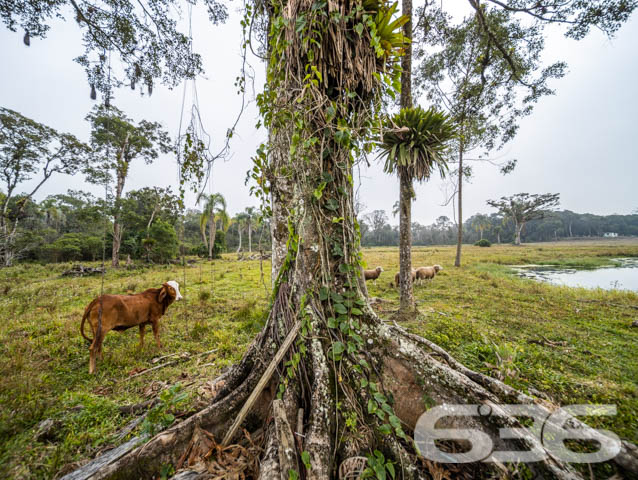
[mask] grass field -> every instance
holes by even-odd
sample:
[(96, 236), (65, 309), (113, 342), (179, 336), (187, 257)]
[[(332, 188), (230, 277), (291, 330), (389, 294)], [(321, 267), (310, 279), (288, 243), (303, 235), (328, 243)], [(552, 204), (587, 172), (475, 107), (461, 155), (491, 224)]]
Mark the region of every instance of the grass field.
[[(252, 261), (238, 262), (233, 254), (211, 263), (203, 262), (190, 267), (164, 266), (109, 270), (105, 278), (106, 293), (134, 293), (172, 279), (180, 282), (185, 300), (171, 306), (162, 321), (163, 348), (159, 351), (147, 331), (145, 348), (139, 350), (137, 329), (107, 335), (97, 375), (88, 376), (88, 347), (78, 332), (83, 309), (100, 292), (101, 278), (63, 278), (59, 275), (71, 265), (20, 265), (0, 270), (0, 478), (48, 478), (73, 468), (74, 463), (122, 441), (117, 439), (118, 432), (136, 416), (122, 413), (118, 407), (143, 402), (178, 382), (189, 397), (178, 409), (184, 416), (206, 401), (206, 382), (218, 375), (225, 366), (237, 361), (266, 318), (270, 281), (268, 262)], [(638, 314), (638, 294), (628, 292), (576, 289), (553, 286), (514, 277), (507, 265), (548, 264), (590, 267), (603, 265), (618, 257), (638, 257), (638, 242), (603, 241), (464, 248), (464, 267), (453, 268), (454, 247), (414, 248), (413, 265), (441, 264), (445, 269), (433, 282), (415, 288), (419, 314), (404, 326), (440, 344), (470, 368), (496, 376), (525, 391), (544, 392), (556, 404), (611, 403), (618, 406), (618, 416), (589, 422), (610, 429), (622, 437), (638, 443), (638, 329), (629, 327)], [(377, 248), (364, 250), (364, 259), (371, 268), (380, 265), (386, 270), (376, 284), (368, 283), (370, 295), (387, 300), (376, 305), (383, 318), (391, 318), (398, 306), (398, 293), (388, 285), (398, 268), (398, 248)], [(53, 419), (57, 426), (48, 439), (34, 440), (38, 424), (44, 419)], [(177, 359), (177, 363), (130, 379), (131, 373)], [(153, 363), (154, 357), (183, 352), (190, 354)]]

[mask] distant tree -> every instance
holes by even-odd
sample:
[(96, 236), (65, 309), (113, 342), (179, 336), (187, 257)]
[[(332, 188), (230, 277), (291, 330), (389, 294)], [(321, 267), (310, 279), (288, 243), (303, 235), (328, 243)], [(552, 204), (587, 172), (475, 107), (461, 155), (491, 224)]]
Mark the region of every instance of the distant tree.
[(505, 229), (506, 218), (502, 216), (498, 213), (492, 213), (489, 217), (491, 225), (491, 230), (496, 236), (496, 241), (499, 245), (501, 242), (501, 236)]
[[(458, 125), (459, 131), (458, 140), (454, 142), (455, 156), (458, 163), (456, 188), (458, 216), (457, 249), (455, 266), (460, 266), (463, 234), (463, 178), (472, 176), (472, 170), (464, 165), (466, 152), (478, 149), (488, 152), (513, 138), (518, 128), (517, 122), (520, 117), (531, 113), (533, 103), (542, 96), (553, 92), (547, 86), (548, 80), (564, 76), (565, 65), (561, 62), (555, 63), (537, 75), (540, 65), (539, 55), (543, 48), (542, 30), (532, 25), (525, 26), (503, 10), (483, 8), (479, 11), (473, 10), (458, 23), (435, 3), (428, 3), (419, 10), (424, 25), (419, 30), (419, 55), (422, 59), (416, 79), (423, 87), (428, 99), (447, 111)], [(513, 168), (515, 162), (509, 162), (501, 171), (508, 174)], [(516, 66), (515, 74), (512, 73), (512, 64)], [(526, 95), (521, 102), (519, 93)]]
[(148, 232), (153, 222), (160, 218), (174, 225), (178, 219), (180, 214), (179, 203), (179, 197), (173, 193), (170, 187), (166, 188), (160, 187), (145, 187), (138, 190), (134, 190), (127, 193), (125, 199), (122, 203), (122, 218), (124, 226), (137, 232)]
[(115, 180), (115, 187), (112, 212), (113, 222), (112, 263), (114, 267), (119, 265), (119, 255), (123, 232), (121, 221), (122, 210), (121, 205), (123, 191), (131, 163), (138, 158), (150, 164), (162, 153), (168, 153), (173, 148), (168, 134), (159, 123), (142, 120), (135, 125), (123, 112), (113, 106), (107, 107), (101, 105), (94, 108), (92, 112), (86, 117), (91, 125), (91, 143), (97, 160), (95, 165), (86, 170), (90, 181), (94, 183), (105, 183)]
[(145, 244), (148, 250), (150, 259), (154, 262), (161, 263), (165, 263), (172, 259), (177, 255), (179, 246), (178, 239), (175, 229), (171, 224), (158, 218), (149, 229), (148, 236), (145, 240)]
[(560, 194), (536, 194), (520, 193), (509, 197), (503, 197), (499, 200), (488, 200), (487, 204), (498, 209), (501, 214), (508, 217), (513, 221), (515, 228), (515, 245), (521, 245), (521, 233), (523, 228), (528, 221), (544, 218), (552, 208), (558, 206)]
[(238, 246), (236, 251), (240, 253), (242, 246), (242, 232), (248, 224), (249, 220), (249, 216), (244, 212), (240, 212), (233, 218), (234, 222), (237, 227), (238, 237)]
[(400, 312), (404, 313), (414, 309), (414, 303), (411, 276), (411, 248), (412, 244), (411, 231), (411, 207), (414, 196), (413, 184), (414, 180), (421, 182), (428, 180), (436, 169), (443, 178), (447, 170), (447, 164), (444, 154), (447, 144), (456, 134), (454, 126), (446, 115), (434, 109), (425, 110), (418, 108), (403, 108), (398, 114), (386, 120), (386, 130), (380, 143), (381, 157), (385, 158), (384, 172), (398, 175), (400, 182), (400, 290)]
[(489, 219), (486, 215), (482, 214), (477, 214), (474, 218), (473, 224), (475, 229), (481, 234), (479, 240), (482, 240), (485, 229), (489, 228), (491, 224)]
[(364, 222), (370, 225), (370, 234), (375, 238), (377, 246), (381, 244), (381, 236), (383, 227), (387, 225), (388, 219), (386, 212), (383, 210), (375, 210), (370, 213), (365, 214), (363, 218)]
[(45, 216), (45, 221), (47, 226), (54, 228), (58, 234), (62, 229), (66, 221), (66, 216), (63, 210), (57, 205), (53, 202), (51, 198), (47, 198), (40, 204), (40, 208), (43, 212)]
[[(580, 40), (594, 27), (611, 36), (625, 23), (638, 3), (625, 0), (560, 1), (552, 0), (468, 0), (466, 16), (455, 6), (454, 14), (449, 13), (449, 2), (427, 2), (417, 10), (418, 20), (413, 41), (416, 46), (417, 56), (423, 58), (416, 77), (418, 83), (425, 91), (429, 100), (446, 109), (458, 124), (460, 132), (456, 146), (457, 170), (458, 221), (456, 266), (460, 266), (463, 234), (463, 180), (472, 173), (464, 165), (466, 151), (479, 148), (489, 151), (513, 138), (518, 128), (517, 119), (532, 112), (533, 105), (540, 97), (554, 93), (547, 82), (564, 76), (566, 65), (563, 61), (544, 66), (542, 54), (545, 44), (545, 27), (550, 24), (566, 25), (566, 36)], [(500, 170), (508, 174), (516, 163), (510, 162)]]
[[(55, 174), (75, 174), (83, 167), (89, 164), (90, 156), (90, 148), (78, 140), (73, 135), (60, 133), (51, 128), (4, 107), (0, 107), (0, 180), (3, 184), (4, 193), (0, 197), (0, 234), (2, 238), (2, 247), (0, 251), (1, 261), (6, 267), (11, 264), (17, 253), (14, 248), (14, 243), (20, 218), (26, 206), (45, 183)], [(22, 184), (35, 179), (37, 183), (26, 192), (21, 194), (15, 208), (10, 213), (9, 208)]]
[[(202, 202), (204, 204), (202, 213), (200, 217), (200, 229), (204, 243), (207, 247), (209, 260), (213, 258), (213, 246), (215, 242), (218, 221), (221, 221), (224, 226), (230, 225), (230, 219), (226, 211), (226, 201), (221, 193), (214, 193), (209, 195), (203, 195), (198, 199), (198, 203)], [(207, 241), (206, 232), (207, 225), (209, 230), (209, 236)]]
[(257, 216), (255, 207), (246, 207), (244, 212), (246, 216), (246, 221), (248, 236), (248, 249), (249, 253), (252, 252), (252, 231), (257, 219)]
[(45, 211), (48, 222), (54, 222), (59, 225), (58, 233), (84, 233), (100, 237), (104, 234), (105, 224), (106, 205), (104, 199), (96, 199), (92, 194), (81, 191), (68, 190), (66, 194), (59, 194), (48, 196), (40, 205)]

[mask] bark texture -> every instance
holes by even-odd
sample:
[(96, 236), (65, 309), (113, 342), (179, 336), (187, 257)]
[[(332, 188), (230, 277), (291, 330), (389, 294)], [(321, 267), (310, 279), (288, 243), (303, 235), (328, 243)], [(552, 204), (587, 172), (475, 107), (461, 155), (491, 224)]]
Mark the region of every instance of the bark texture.
[(400, 312), (405, 313), (412, 312), (414, 307), (411, 254), (412, 241), (411, 222), (411, 212), (413, 192), (412, 183), (412, 179), (404, 173), (400, 171), (400, 231), (399, 254), (400, 267), (399, 278), (400, 300)]

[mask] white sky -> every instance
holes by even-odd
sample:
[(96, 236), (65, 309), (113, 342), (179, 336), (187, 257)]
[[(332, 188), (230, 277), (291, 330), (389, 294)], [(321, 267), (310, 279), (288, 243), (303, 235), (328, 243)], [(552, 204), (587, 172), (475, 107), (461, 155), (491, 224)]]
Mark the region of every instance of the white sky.
[[(596, 31), (580, 42), (566, 39), (556, 30), (550, 31), (545, 56), (547, 63), (564, 59), (569, 65), (569, 75), (553, 84), (558, 95), (541, 99), (531, 116), (523, 120), (517, 138), (496, 155), (502, 160), (516, 158), (520, 161), (514, 173), (503, 177), (496, 166), (475, 164), (475, 178), (464, 189), (464, 217), (490, 210), (485, 200), (521, 192), (535, 193), (560, 192), (562, 208), (595, 214), (630, 213), (638, 207), (638, 195), (635, 186), (638, 175), (638, 154), (634, 137), (636, 130), (638, 59), (635, 52), (638, 41), (638, 20), (635, 14), (612, 41)], [(83, 68), (71, 60), (82, 52), (80, 32), (74, 21), (56, 21), (46, 40), (32, 39), (29, 49), (22, 44), (22, 33), (15, 34), (0, 26), (0, 104), (59, 130), (72, 133), (88, 142), (89, 126), (83, 119), (93, 106)], [(226, 130), (234, 121), (240, 106), (240, 99), (233, 85), (240, 68), (240, 16), (235, 9), (239, 6), (231, 3), (231, 16), (225, 25), (212, 26), (203, 12), (196, 11), (193, 21), (194, 47), (203, 57), (206, 75), (196, 81), (204, 126), (213, 136), (213, 150), (223, 142)], [(231, 159), (216, 164), (213, 171), (213, 189), (226, 197), (231, 215), (257, 203), (243, 183), (251, 164), (251, 157), (266, 133), (255, 129), (257, 111), (253, 102), (246, 109), (231, 145)], [(174, 138), (178, 129), (183, 87), (172, 90), (156, 87), (151, 98), (125, 88), (117, 92), (114, 104), (133, 118), (160, 121)], [(389, 213), (398, 197), (398, 180), (383, 173), (381, 163), (373, 160), (373, 166), (361, 168), (360, 198), (367, 210), (384, 209)], [(141, 162), (131, 168), (125, 191), (146, 186), (177, 186), (177, 168), (174, 157), (165, 156), (149, 167)], [(429, 225), (441, 214), (453, 218), (452, 205), (445, 206), (441, 180), (415, 186), (417, 197), (413, 209), (413, 221)], [(102, 188), (87, 184), (81, 175), (53, 177), (39, 192), (38, 199), (73, 188), (87, 190), (103, 196)], [(260, 91), (264, 76), (264, 65), (253, 59), (256, 92)], [(195, 198), (192, 194), (188, 200), (192, 207)]]

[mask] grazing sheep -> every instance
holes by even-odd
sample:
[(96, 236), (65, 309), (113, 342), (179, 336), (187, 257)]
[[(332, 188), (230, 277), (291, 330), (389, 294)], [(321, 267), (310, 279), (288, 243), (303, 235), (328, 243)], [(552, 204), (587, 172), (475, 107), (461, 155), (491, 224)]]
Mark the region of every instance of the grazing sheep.
[(416, 279), (419, 281), (426, 280), (430, 280), (434, 278), (439, 271), (444, 269), (439, 265), (430, 266), (420, 267), (416, 270)]
[[(179, 284), (175, 281), (170, 281), (163, 284), (161, 288), (152, 288), (136, 295), (104, 295), (93, 300), (86, 308), (82, 320), (80, 330), (83, 337), (91, 343), (89, 373), (93, 374), (96, 370), (96, 356), (101, 358), (102, 348), (102, 343), (107, 332), (111, 330), (122, 331), (132, 327), (139, 326), (140, 340), (140, 346), (143, 346), (145, 325), (150, 324), (152, 328), (158, 348), (161, 347), (159, 335), (159, 320), (174, 301), (183, 299), (179, 289)], [(93, 334), (93, 338), (88, 338), (84, 332), (84, 327), (86, 320), (90, 324)]]
[(363, 271), (365, 280), (373, 280), (375, 284), (380, 275), (380, 273), (384, 271), (382, 267), (379, 266), (372, 270), (365, 270)]
[[(395, 281), (393, 285), (391, 282), (391, 287), (393, 287), (396, 285), (398, 288), (400, 284), (400, 272), (397, 272), (395, 276)], [(416, 278), (416, 273), (418, 272), (414, 269), (412, 269), (411, 273), (411, 277), (412, 283), (414, 283)]]

